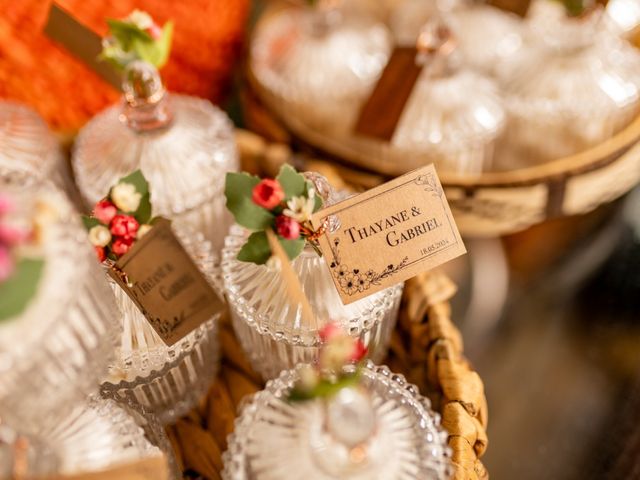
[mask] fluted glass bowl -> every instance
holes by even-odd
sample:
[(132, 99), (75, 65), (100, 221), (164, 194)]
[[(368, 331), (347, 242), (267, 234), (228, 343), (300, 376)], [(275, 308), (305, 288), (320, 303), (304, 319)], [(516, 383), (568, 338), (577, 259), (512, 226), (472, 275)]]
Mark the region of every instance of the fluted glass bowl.
[[(291, 477), (291, 472), (296, 472), (296, 477), (311, 480), (327, 480), (337, 477), (326, 464), (325, 453), (321, 449), (324, 426), (321, 399), (290, 405), (285, 398), (299, 377), (298, 369), (284, 371), (278, 378), (267, 383), (265, 389), (257, 393), (246, 402), (228, 442), (228, 450), (223, 454), (224, 467), (222, 478), (226, 480), (256, 480), (260, 479), (283, 480)], [(412, 480), (417, 479), (432, 480), (449, 479), (451, 474), (450, 452), (447, 446), (447, 434), (440, 425), (440, 416), (432, 411), (429, 400), (420, 395), (416, 386), (409, 384), (402, 375), (392, 373), (386, 366), (376, 366), (369, 361), (362, 372), (362, 384), (371, 391), (377, 425), (377, 429), (369, 444), (369, 457), (361, 467), (341, 474), (339, 478), (346, 480)]]
[(201, 232), (213, 244), (215, 251), (219, 251), (231, 219), (226, 209), (223, 192), (225, 172), (238, 169), (238, 161), (232, 124), (226, 114), (206, 100), (172, 93), (165, 101), (173, 114), (173, 120), (164, 127), (142, 132), (136, 131), (126, 123), (125, 103), (111, 106), (96, 116), (80, 131), (74, 147), (72, 163), (80, 191), (87, 205), (91, 206), (104, 197), (115, 182), (139, 168), (148, 181), (155, 215), (161, 215)]
[[(205, 392), (215, 377), (218, 368), (219, 352), (217, 337), (217, 323), (221, 315), (217, 314), (195, 329), (174, 345), (167, 346), (127, 294), (108, 276), (118, 306), (122, 313), (122, 331), (120, 343), (116, 351), (116, 362), (110, 366), (108, 377), (102, 385), (103, 394), (122, 400), (138, 403), (146, 410), (157, 416), (163, 424), (171, 423), (191, 409)], [(178, 238), (208, 280), (213, 283), (215, 256), (212, 252), (210, 243), (204, 240), (202, 235), (189, 230), (176, 231)]]
[(391, 51), (391, 36), (385, 26), (366, 17), (341, 10), (324, 10), (320, 8), (291, 8), (282, 9), (262, 18), (256, 27), (251, 44), (250, 66), (252, 74), (264, 93), (269, 106), (286, 121), (293, 118), (313, 129), (317, 129), (325, 133), (338, 133), (345, 134), (355, 121), (358, 108), (370, 92), (387, 62)]
[(236, 257), (247, 236), (247, 232), (239, 226), (233, 226), (225, 242), (222, 261), (222, 272), (225, 290), (230, 307), (232, 323), (237, 336), (254, 369), (266, 379), (273, 378), (283, 369), (290, 368), (299, 363), (312, 363), (317, 357), (320, 345), (319, 330), (330, 321), (338, 322), (351, 336), (360, 338), (368, 348), (370, 357), (378, 361), (384, 357), (397, 316), (403, 285), (396, 285), (348, 305), (342, 303), (325, 262), (311, 247), (307, 247), (292, 263), (314, 313), (316, 322), (312, 325), (304, 325), (300, 305), (291, 303), (279, 272), (270, 270), (267, 266), (238, 261)]
[(115, 341), (119, 328), (115, 303), (78, 217), (64, 194), (48, 182), (42, 182), (26, 174), (15, 173), (0, 177), (0, 190), (14, 199), (17, 209), (16, 215), (24, 220), (31, 219), (36, 211), (48, 219), (41, 231), (42, 235), (38, 253), (44, 260), (43, 272), (38, 283), (36, 293), (21, 313), (0, 323), (0, 409), (3, 419), (22, 432), (28, 433), (56, 423), (98, 385), (113, 357)]
[(27, 172), (52, 181), (60, 188), (73, 196), (75, 191), (70, 174), (69, 166), (65, 160), (57, 140), (51, 132), (43, 119), (34, 111), (25, 105), (7, 100), (0, 100), (0, 173), (13, 170)]
[(538, 44), (537, 51), (522, 61), (517, 72), (504, 87), (510, 122), (498, 162), (506, 168), (520, 167), (568, 156), (587, 149), (609, 138), (627, 125), (640, 112), (640, 52), (607, 32), (601, 16), (597, 11), (582, 19), (568, 19), (548, 0), (533, 3), (530, 24)]
[[(22, 437), (19, 443), (8, 446), (7, 461), (4, 465), (10, 473), (15, 463), (25, 479), (40, 476), (69, 475), (94, 472), (161, 454), (161, 450), (146, 439), (144, 431), (126, 411), (112, 400), (91, 396), (57, 423), (39, 431), (35, 437)], [(21, 450), (25, 444), (29, 447), (27, 465), (17, 465), (20, 461)], [(10, 475), (1, 478), (14, 478)]]

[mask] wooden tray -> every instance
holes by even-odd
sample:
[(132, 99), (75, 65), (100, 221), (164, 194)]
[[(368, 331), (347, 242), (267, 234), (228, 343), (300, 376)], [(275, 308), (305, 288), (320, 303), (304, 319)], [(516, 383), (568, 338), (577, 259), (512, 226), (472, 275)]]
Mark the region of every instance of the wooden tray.
[[(487, 447), (486, 425), (487, 421), (487, 407), (482, 380), (463, 357), (461, 335), (451, 321), (449, 300), (457, 288), (448, 278), (439, 272), (431, 272), (407, 281), (397, 328), (392, 337), (389, 355), (385, 362), (392, 370), (403, 374), (431, 399), (434, 410), (440, 413), (443, 425), (450, 434), (448, 442), (452, 452), (456, 480), (488, 479), (488, 474), (480, 459)], [(200, 405), (167, 430), (180, 467), (185, 472), (185, 478), (202, 477), (209, 479), (219, 479), (223, 467), (221, 456), (226, 447), (227, 436), (232, 432), (236, 415), (243, 398), (261, 389), (263, 384), (248, 363), (226, 317), (220, 327), (220, 340), (222, 348), (222, 367), (217, 379)]]

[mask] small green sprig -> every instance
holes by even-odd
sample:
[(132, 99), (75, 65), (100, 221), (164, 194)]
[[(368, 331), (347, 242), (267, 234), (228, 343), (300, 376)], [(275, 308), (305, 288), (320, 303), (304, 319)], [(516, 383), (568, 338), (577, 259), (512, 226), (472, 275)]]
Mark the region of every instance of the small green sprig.
[(135, 9), (130, 15), (123, 19), (108, 19), (107, 23), (109, 27), (109, 36), (103, 40), (103, 49), (99, 58), (110, 63), (119, 71), (124, 70), (129, 63), (136, 60), (140, 60), (150, 63), (159, 69), (165, 65), (168, 60), (171, 48), (173, 32), (173, 22), (169, 21), (161, 28), (154, 21), (148, 13)]
[(575, 17), (581, 16), (589, 10), (595, 7), (600, 2), (596, 0), (554, 0), (564, 6), (568, 16)]

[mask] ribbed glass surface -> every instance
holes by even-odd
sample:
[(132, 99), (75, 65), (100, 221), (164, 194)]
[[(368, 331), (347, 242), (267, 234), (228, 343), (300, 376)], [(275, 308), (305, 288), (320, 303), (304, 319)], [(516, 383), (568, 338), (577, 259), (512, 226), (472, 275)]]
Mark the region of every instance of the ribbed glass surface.
[(268, 95), (267, 99), (278, 114), (284, 117), (292, 116), (311, 127), (325, 132), (344, 133), (354, 124), (358, 108), (367, 96), (387, 62), (391, 49), (391, 36), (383, 24), (372, 21), (361, 15), (348, 14), (340, 10), (324, 11), (319, 8), (286, 8), (267, 16), (258, 23), (252, 40), (250, 65), (254, 76)]
[[(146, 410), (158, 416), (162, 423), (170, 423), (193, 407), (212, 382), (217, 371), (219, 355), (217, 337), (218, 314), (191, 332), (179, 342), (170, 347), (166, 345), (126, 293), (109, 277), (111, 286), (122, 314), (122, 332), (119, 346), (116, 350), (116, 361), (110, 368), (108, 378), (102, 386), (103, 393), (118, 399), (138, 403)], [(215, 261), (210, 244), (202, 236), (191, 231), (177, 232), (182, 244), (204, 274), (212, 282)]]
[(23, 312), (16, 317), (0, 322), (0, 409), (3, 418), (22, 432), (28, 433), (56, 423), (98, 385), (112, 359), (116, 336), (119, 328), (113, 297), (87, 240), (86, 233), (64, 194), (50, 184), (37, 181), (21, 174), (0, 177), (0, 190), (14, 198), (18, 209), (17, 215), (26, 220), (32, 218), (36, 208), (45, 209), (51, 220), (42, 231), (41, 255), (45, 263), (36, 293)]
[(69, 167), (63, 156), (59, 145), (55, 137), (49, 130), (45, 122), (35, 111), (24, 105), (12, 101), (0, 100), (0, 173), (13, 170), (28, 172), (54, 182), (59, 187), (68, 192), (75, 192), (70, 175)]
[(317, 357), (320, 342), (318, 332), (329, 321), (339, 322), (352, 336), (361, 338), (369, 348), (371, 357), (379, 361), (384, 356), (397, 316), (402, 289), (402, 284), (391, 287), (348, 305), (343, 305), (324, 260), (310, 247), (306, 248), (301, 255), (292, 262), (293, 269), (297, 274), (314, 313), (316, 322), (311, 325), (304, 324), (300, 305), (291, 303), (280, 273), (276, 271), (270, 271), (267, 267), (239, 261), (236, 257), (242, 245), (246, 240), (246, 232), (238, 226), (233, 226), (223, 248), (222, 271), (224, 284), (231, 311), (232, 322), (237, 335), (254, 368), (266, 379), (275, 377), (282, 369), (291, 368), (301, 362), (313, 362)]
[(138, 133), (124, 123), (122, 105), (111, 106), (91, 120), (80, 132), (76, 141), (73, 156), (73, 167), (81, 194), (88, 205), (92, 205), (106, 195), (110, 187), (119, 179), (139, 168), (149, 182), (154, 215), (163, 215), (203, 233), (213, 244), (218, 252), (231, 219), (226, 210), (223, 192), (225, 172), (239, 169), (232, 123), (222, 111), (207, 101), (188, 96), (173, 94), (167, 99), (174, 116), (172, 123), (164, 128)]
[(506, 86), (507, 104), (511, 116), (506, 146), (501, 156), (511, 165), (536, 163), (574, 154), (597, 144), (610, 137), (630, 122), (640, 110), (640, 52), (609, 34), (597, 12), (584, 19), (570, 19), (559, 12), (554, 4), (545, 0), (535, 3), (532, 12), (531, 27), (540, 48), (519, 66), (518, 72)]
[(291, 472), (296, 472), (295, 477), (311, 480), (327, 480), (337, 478), (348, 480), (412, 480), (416, 479), (435, 480), (450, 478), (451, 470), (446, 432), (441, 429), (439, 415), (432, 411), (429, 400), (421, 396), (415, 386), (407, 383), (403, 376), (390, 372), (386, 366), (377, 367), (369, 361), (363, 372), (363, 384), (371, 391), (376, 423), (375, 432), (365, 448), (367, 458), (357, 466), (337, 472), (331, 457), (337, 450), (325, 450), (320, 447), (327, 444), (324, 408), (320, 400), (294, 404), (286, 403), (285, 398), (298, 377), (298, 370), (285, 371), (276, 379), (269, 382), (264, 390), (256, 394), (246, 403), (236, 423), (234, 432), (229, 438), (229, 446), (223, 457), (224, 463), (223, 480), (283, 480), (291, 478)]

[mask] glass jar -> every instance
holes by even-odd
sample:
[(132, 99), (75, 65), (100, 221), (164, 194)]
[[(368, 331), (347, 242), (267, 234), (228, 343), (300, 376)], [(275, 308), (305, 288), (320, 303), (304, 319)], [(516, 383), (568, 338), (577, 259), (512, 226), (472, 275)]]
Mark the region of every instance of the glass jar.
[(321, 1), (316, 7), (285, 7), (265, 16), (257, 23), (250, 49), (250, 68), (259, 90), (269, 107), (289, 124), (298, 123), (326, 134), (347, 133), (355, 123), (360, 104), (366, 99), (387, 62), (391, 51), (391, 37), (385, 25), (362, 14), (357, 14), (335, 6), (335, 2)]
[(38, 219), (37, 242), (26, 246), (31, 255), (42, 259), (44, 263), (34, 294), (21, 312), (0, 322), (0, 409), (3, 419), (21, 432), (28, 434), (60, 421), (71, 408), (84, 400), (87, 394), (94, 390), (106, 372), (108, 363), (112, 360), (116, 337), (118, 332), (117, 311), (112, 295), (96, 260), (78, 216), (63, 193), (51, 185), (27, 174), (16, 172), (0, 177), (0, 191), (15, 202), (15, 211), (8, 213), (17, 223), (30, 224)]
[(254, 369), (266, 379), (274, 378), (281, 371), (301, 363), (312, 363), (317, 357), (320, 345), (319, 330), (330, 321), (338, 322), (351, 336), (360, 338), (369, 350), (369, 356), (379, 362), (384, 356), (396, 321), (403, 286), (398, 284), (348, 305), (342, 303), (325, 262), (312, 247), (307, 245), (303, 251), (291, 264), (298, 276), (305, 294), (315, 315), (315, 324), (307, 325), (303, 320), (301, 306), (290, 302), (280, 272), (263, 265), (258, 265), (237, 260), (237, 254), (249, 235), (246, 230), (236, 225), (231, 228), (223, 249), (222, 268), (223, 281), (230, 308), (232, 324), (238, 338)]
[[(161, 450), (148, 441), (143, 430), (126, 411), (112, 400), (91, 396), (56, 424), (42, 429), (32, 438), (14, 436), (14, 444), (7, 444), (9, 476), (0, 478), (14, 478), (12, 474), (19, 472), (15, 478), (30, 478), (38, 476), (70, 475), (100, 471), (117, 465), (155, 456), (162, 454)], [(24, 463), (25, 452), (28, 462)]]
[(34, 111), (25, 105), (7, 100), (0, 100), (0, 174), (10, 171), (24, 171), (52, 181), (76, 202), (77, 193), (70, 174), (69, 166), (63, 155), (58, 141), (48, 128), (44, 120)]
[(475, 174), (492, 169), (495, 146), (504, 129), (506, 116), (496, 85), (493, 80), (465, 66), (457, 45), (456, 37), (446, 24), (436, 18), (425, 23), (418, 36), (417, 45), (416, 63), (424, 65), (404, 108), (390, 142), (362, 136), (352, 136), (342, 141), (349, 155), (356, 155), (360, 158), (374, 160), (381, 170), (396, 174), (407, 172), (433, 162), (439, 170), (456, 173)]
[(479, 4), (471, 0), (443, 0), (431, 2), (420, 0), (406, 0), (400, 4), (393, 13), (390, 21), (392, 31), (398, 43), (402, 45), (413, 45), (423, 26), (430, 21), (444, 20), (450, 27), (456, 38), (459, 53), (465, 66), (470, 67), (499, 81), (503, 80), (509, 76), (516, 60), (523, 52), (525, 44), (525, 31), (522, 20), (515, 15), (491, 6)]
[(506, 168), (530, 165), (572, 155), (589, 148), (609, 138), (623, 128), (637, 115), (640, 108), (640, 53), (624, 42), (614, 37), (606, 28), (601, 9), (596, 8), (579, 17), (568, 17), (560, 3), (542, 0), (531, 6), (529, 24), (537, 48), (523, 61), (517, 72), (505, 87), (510, 122), (499, 162)]
[[(137, 403), (156, 416), (164, 424), (172, 423), (191, 409), (206, 391), (214, 379), (218, 369), (219, 353), (217, 338), (217, 323), (221, 315), (217, 314), (199, 326), (174, 345), (167, 346), (127, 294), (107, 275), (122, 315), (122, 332), (119, 346), (116, 350), (116, 362), (110, 366), (108, 377), (101, 387), (103, 394), (121, 401)], [(179, 239), (203, 274), (213, 283), (215, 258), (209, 242), (205, 241), (202, 235), (189, 230), (176, 231)]]
[(206, 100), (184, 95), (166, 93), (156, 68), (142, 62), (132, 62), (124, 74), (123, 87), (125, 93), (122, 103), (108, 108), (95, 117), (80, 131), (74, 147), (72, 163), (80, 191), (87, 205), (92, 206), (106, 195), (113, 183), (139, 168), (148, 181), (155, 215), (161, 215), (202, 233), (213, 245), (216, 252), (220, 250), (231, 219), (226, 210), (223, 192), (226, 172), (239, 169), (233, 126), (226, 114)]
[[(330, 415), (323, 401), (318, 399), (297, 403), (288, 403), (286, 397), (299, 377), (300, 367), (284, 372), (246, 402), (228, 442), (228, 449), (223, 456), (224, 467), (222, 478), (226, 480), (253, 480), (263, 478), (282, 480), (289, 478), (293, 470), (297, 477), (312, 480), (326, 480), (337, 478), (348, 480), (379, 480), (448, 479), (452, 472), (446, 432), (441, 428), (439, 415), (431, 410), (430, 401), (419, 394), (417, 387), (408, 383), (402, 375), (392, 373), (386, 366), (376, 366), (370, 361), (362, 370), (362, 385), (370, 394), (375, 426), (374, 432), (355, 452), (342, 448), (331, 426)], [(358, 454), (359, 462), (350, 462), (353, 452)]]

